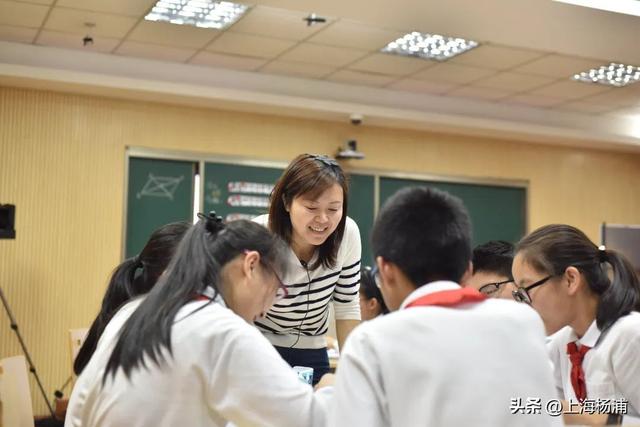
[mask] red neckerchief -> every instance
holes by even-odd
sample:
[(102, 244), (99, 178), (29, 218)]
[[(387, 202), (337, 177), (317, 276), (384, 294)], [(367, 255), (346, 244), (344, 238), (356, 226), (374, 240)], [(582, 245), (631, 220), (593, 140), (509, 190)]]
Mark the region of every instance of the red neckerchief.
[(405, 308), (421, 306), (435, 306), (452, 307), (466, 303), (476, 302), (480, 302), (488, 298), (487, 296), (481, 293), (476, 289), (468, 287), (441, 291), (431, 293), (418, 298), (406, 305)]

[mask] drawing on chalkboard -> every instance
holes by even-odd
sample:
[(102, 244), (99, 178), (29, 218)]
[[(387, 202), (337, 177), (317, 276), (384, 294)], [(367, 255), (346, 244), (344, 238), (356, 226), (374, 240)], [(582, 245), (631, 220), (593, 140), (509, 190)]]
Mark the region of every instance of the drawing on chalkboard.
[(214, 182), (206, 182), (206, 190), (205, 199), (207, 203), (214, 204), (218, 204), (222, 203), (221, 198), (222, 192), (219, 186)]
[(156, 176), (150, 173), (146, 182), (141, 191), (137, 193), (137, 198), (139, 199), (144, 196), (166, 198), (173, 200), (175, 192), (178, 186), (184, 178), (184, 176), (176, 177), (168, 177)]

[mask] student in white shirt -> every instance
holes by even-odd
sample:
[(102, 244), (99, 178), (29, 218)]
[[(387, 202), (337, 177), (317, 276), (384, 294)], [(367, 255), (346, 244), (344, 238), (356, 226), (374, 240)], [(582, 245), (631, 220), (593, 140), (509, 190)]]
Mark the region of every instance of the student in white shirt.
[(253, 327), (252, 322), (261, 317), (275, 301), (287, 295), (278, 277), (286, 271), (286, 244), (259, 224), (241, 220), (224, 225), (219, 217), (209, 216), (203, 218), (187, 232), (166, 271), (146, 297), (137, 299), (124, 306), (114, 317), (105, 330), (93, 356), (76, 383), (68, 407), (66, 426), (114, 427), (119, 426), (190, 426), (226, 426), (229, 422), (239, 426), (321, 426), (325, 424), (331, 388), (314, 393), (281, 358), (270, 343)]
[[(561, 396), (568, 401), (592, 406), (591, 402), (606, 399), (628, 401), (628, 414), (637, 418), (640, 414), (640, 300), (640, 284), (632, 266), (621, 254), (603, 247), (599, 248), (581, 231), (572, 226), (554, 224), (539, 228), (521, 240), (517, 245), (513, 268), (513, 274), (518, 288), (514, 295), (516, 299), (529, 304), (539, 312), (549, 334), (555, 333), (550, 344), (550, 356), (554, 365), (556, 386)], [(625, 412), (620, 408), (603, 407), (598, 412)], [(616, 416), (607, 417), (601, 414), (600, 419), (609, 418), (609, 422), (619, 422)], [(586, 422), (599, 422), (594, 417)]]
[(101, 304), (100, 311), (93, 322), (81, 347), (74, 361), (74, 374), (79, 375), (89, 361), (106, 326), (117, 311), (126, 303), (137, 296), (148, 293), (165, 270), (182, 238), (191, 225), (186, 222), (177, 222), (164, 225), (153, 232), (146, 244), (139, 254), (124, 261), (114, 269)]
[(301, 154), (291, 162), (276, 184), (272, 192), (269, 214), (258, 217), (255, 221), (263, 224), (289, 244), (288, 260), (289, 264), (288, 273), (281, 278), (289, 292), (288, 296), (274, 305), (268, 312), (265, 318), (257, 321), (256, 325), (282, 356), (292, 366), (306, 366), (314, 369), (314, 384), (330, 369), (325, 337), (329, 326), (329, 303), (334, 307), (336, 332), (339, 345), (343, 345), (345, 338), (360, 321), (360, 315), (358, 291), (360, 276), (361, 243), (359, 230), (355, 222), (347, 216), (348, 200), (348, 182), (343, 170), (335, 160), (321, 155)]
[[(460, 200), (445, 193), (428, 187), (414, 187), (401, 190), (389, 199), (378, 214), (372, 233), (372, 247), (379, 273), (382, 293), (391, 313), (363, 323), (352, 332), (345, 345), (336, 377), (334, 404), (330, 426), (541, 426), (561, 424), (561, 420), (544, 414), (545, 403), (554, 396), (552, 371), (546, 355), (542, 322), (532, 308), (502, 299), (490, 299), (473, 288), (461, 288), (457, 283), (470, 268), (471, 248), (471, 229), (469, 217)], [(529, 398), (539, 399), (540, 407), (530, 404), (530, 414), (521, 413), (516, 402), (523, 406)]]

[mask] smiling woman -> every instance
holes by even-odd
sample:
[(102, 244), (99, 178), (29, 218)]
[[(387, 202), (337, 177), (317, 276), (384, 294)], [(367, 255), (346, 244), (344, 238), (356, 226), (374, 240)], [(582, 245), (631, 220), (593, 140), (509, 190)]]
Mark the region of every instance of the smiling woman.
[(349, 332), (360, 322), (359, 296), (361, 242), (358, 228), (354, 221), (347, 217), (348, 195), (348, 184), (344, 172), (335, 160), (325, 156), (304, 154), (294, 159), (277, 182), (272, 194), (269, 214), (255, 219), (289, 243), (287, 276), (282, 279), (289, 294), (270, 309), (265, 317), (255, 322), (258, 327), (289, 364), (314, 368), (314, 383), (320, 380), (321, 376), (329, 370), (325, 336), (328, 330), (329, 302), (334, 305), (338, 340), (341, 347)]

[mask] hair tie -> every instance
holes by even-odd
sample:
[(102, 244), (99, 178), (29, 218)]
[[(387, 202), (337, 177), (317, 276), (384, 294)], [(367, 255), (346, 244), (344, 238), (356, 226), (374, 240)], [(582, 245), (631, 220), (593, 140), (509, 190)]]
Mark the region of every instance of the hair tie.
[(599, 261), (601, 263), (605, 263), (609, 261), (609, 259), (607, 251), (605, 246), (603, 245), (598, 247)]
[(132, 260), (133, 263), (136, 268), (140, 268), (143, 267), (143, 262), (140, 256), (140, 254), (138, 254), (134, 256)]
[(209, 214), (198, 213), (198, 218), (205, 221), (205, 226), (206, 230), (215, 235), (225, 228), (225, 224), (223, 223), (223, 219), (221, 216), (217, 215), (215, 211), (210, 211)]

